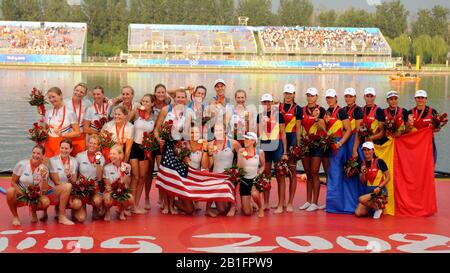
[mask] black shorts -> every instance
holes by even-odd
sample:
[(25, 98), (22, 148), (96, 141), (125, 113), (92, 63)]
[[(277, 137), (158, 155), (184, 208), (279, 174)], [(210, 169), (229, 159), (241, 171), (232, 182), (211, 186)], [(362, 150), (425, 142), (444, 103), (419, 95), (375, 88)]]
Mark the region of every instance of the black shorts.
[(253, 185), (254, 179), (249, 179), (243, 178), (243, 181), (240, 183), (239, 184), (240, 190), (239, 188), (240, 196), (250, 196), (251, 194), (251, 190)]
[(133, 144), (131, 148), (130, 156), (130, 160), (135, 159), (139, 159), (137, 160), (142, 161), (146, 160), (144, 152), (141, 148), (140, 145), (135, 142), (133, 142)]

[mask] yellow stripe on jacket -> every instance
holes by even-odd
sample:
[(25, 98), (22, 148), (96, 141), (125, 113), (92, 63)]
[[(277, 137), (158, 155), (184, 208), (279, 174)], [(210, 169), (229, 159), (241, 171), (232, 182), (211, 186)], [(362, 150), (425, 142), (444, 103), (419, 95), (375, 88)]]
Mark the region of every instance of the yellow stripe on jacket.
[(270, 136), (268, 136), (266, 131), (263, 131), (261, 136), (261, 140), (278, 140), (279, 138), (279, 131), (280, 133), (279, 127), (279, 123), (277, 123), (272, 129), (269, 135)]

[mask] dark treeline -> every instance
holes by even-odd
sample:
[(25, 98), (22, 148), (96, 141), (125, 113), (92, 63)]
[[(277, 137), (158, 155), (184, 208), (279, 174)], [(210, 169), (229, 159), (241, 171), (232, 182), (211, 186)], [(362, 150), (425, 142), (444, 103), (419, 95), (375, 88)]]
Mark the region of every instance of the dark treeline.
[(392, 47), (394, 56), (402, 56), (406, 61), (413, 60), (416, 54), (420, 54), (425, 62), (431, 62), (436, 63), (444, 61), (448, 51), (449, 37), (448, 29), (449, 9), (441, 6), (419, 10), (409, 25), (407, 19), (409, 13), (405, 6), (398, 0), (384, 2), (376, 7), (376, 11), (372, 13), (361, 9), (350, 8), (340, 13), (333, 10), (315, 10), (311, 0), (281, 0), (279, 10), (275, 13), (271, 12), (271, 0), (239, 0), (235, 7), (234, 0), (84, 0), (81, 5), (68, 5), (66, 1), (58, 0), (3, 0), (1, 6), (3, 14), (3, 20), (26, 21), (86, 22), (88, 26), (88, 54), (109, 56), (116, 55), (122, 50), (127, 51), (128, 23), (169, 24), (238, 25), (238, 16), (246, 16), (250, 18), (247, 24), (255, 26), (264, 25), (306, 26), (376, 27), (380, 28)]

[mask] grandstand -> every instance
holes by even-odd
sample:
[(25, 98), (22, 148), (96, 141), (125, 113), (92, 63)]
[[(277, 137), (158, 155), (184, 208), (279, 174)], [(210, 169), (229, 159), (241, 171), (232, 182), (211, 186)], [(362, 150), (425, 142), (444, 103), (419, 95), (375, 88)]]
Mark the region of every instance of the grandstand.
[(338, 54), (345, 55), (352, 55), (356, 54), (363, 55), (380, 55), (391, 56), (391, 50), (388, 44), (379, 30), (375, 28), (366, 28), (362, 29), (356, 28), (331, 28), (309, 27), (263, 27), (259, 29), (259, 36), (261, 41), (262, 49), (265, 54), (286, 54), (315, 55), (319, 54), (324, 55)]
[(0, 21), (0, 62), (31, 63), (81, 63), (84, 59), (86, 55), (86, 23), (80, 23), (51, 22), (5, 21)]
[(129, 49), (128, 63), (136, 65), (176, 66), (259, 67), (308, 68), (338, 67), (355, 68), (394, 68), (395, 62), (391, 56), (391, 49), (379, 29), (375, 28), (332, 28), (310, 27), (267, 27), (233, 26), (177, 25), (156, 25), (130, 24), (129, 29), (128, 49)]
[(224, 26), (176, 25), (142, 25), (130, 24), (129, 52), (158, 52), (181, 53), (218, 53), (222, 54), (241, 53), (251, 53), (256, 54), (256, 44), (253, 32), (249, 29), (244, 27)]

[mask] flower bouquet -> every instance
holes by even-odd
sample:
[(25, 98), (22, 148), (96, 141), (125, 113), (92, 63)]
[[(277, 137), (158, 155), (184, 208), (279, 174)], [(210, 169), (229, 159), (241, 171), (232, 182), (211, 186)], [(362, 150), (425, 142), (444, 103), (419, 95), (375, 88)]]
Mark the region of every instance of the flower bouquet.
[(291, 174), (291, 172), (290, 172), (287, 160), (282, 160), (278, 162), (275, 165), (276, 176), (279, 177), (289, 177)]
[(234, 164), (229, 168), (225, 168), (225, 169), (224, 173), (228, 175), (228, 180), (234, 184), (235, 186), (241, 182), (246, 183), (242, 181), (243, 176), (244, 178), (245, 172), (242, 168), (236, 167), (238, 166)]
[(109, 163), (109, 154), (110, 150), (115, 144), (115, 143), (112, 137), (112, 133), (111, 133), (108, 131), (102, 131), (99, 133), (100, 143), (100, 149), (101, 149), (106, 161), (106, 163)]
[(436, 129), (440, 129), (446, 125), (448, 121), (447, 113), (442, 113), (444, 114), (438, 115), (433, 116), (431, 122), (432, 126)]
[(100, 131), (103, 127), (108, 121), (109, 120), (105, 117), (101, 117), (100, 119), (93, 121), (93, 125), (94, 125), (96, 129)]
[(83, 204), (87, 204), (88, 202), (95, 193), (96, 189), (96, 184), (94, 179), (88, 178), (82, 175), (80, 175), (80, 176), (76, 182), (72, 184), (72, 188), (71, 195), (72, 196), (81, 200)]
[(350, 159), (345, 162), (344, 167), (344, 173), (345, 173), (347, 177), (351, 177), (360, 171), (358, 169), (359, 164), (356, 158), (352, 157), (350, 157)]
[(266, 191), (271, 189), (271, 177), (267, 177), (264, 172), (255, 178), (254, 183), (255, 187), (261, 192)]
[(372, 201), (372, 207), (375, 209), (385, 209), (385, 205), (387, 204), (387, 196), (385, 192), (381, 190), (377, 193), (373, 193), (372, 192), (370, 201)]
[(314, 149), (318, 149), (321, 148), (321, 144), (322, 138), (320, 135), (314, 134), (310, 134), (303, 138), (304, 143), (306, 143), (303, 145), (307, 145), (309, 151)]
[(38, 89), (34, 87), (31, 92), (30, 94), (29, 103), (32, 106), (36, 106), (40, 115), (44, 116), (46, 111), (45, 106), (46, 103), (47, 105), (47, 100), (46, 102), (45, 97), (41, 90)]
[(158, 142), (153, 133), (144, 132), (143, 135), (143, 137), (142, 144), (140, 145), (145, 154), (146, 158), (151, 158), (151, 152), (158, 150), (160, 147)]
[(299, 146), (295, 145), (290, 147), (289, 152), (289, 158), (294, 161), (296, 161), (300, 160), (306, 156), (309, 152), (309, 151), (310, 146), (307, 138), (302, 137), (303, 138), (300, 139)]
[(43, 144), (48, 138), (48, 126), (46, 125), (39, 125), (38, 121), (37, 123), (36, 121), (34, 124), (33, 122), (33, 127), (28, 130), (30, 137), (28, 138), (34, 141), (38, 144)]
[(324, 151), (322, 152), (327, 152), (331, 149), (334, 151), (338, 150), (335, 144), (337, 143), (336, 138), (334, 135), (335, 134), (328, 134), (326, 135), (321, 137), (320, 143), (321, 149)]
[[(173, 140), (172, 135), (173, 120), (169, 120), (167, 121), (166, 121), (162, 124), (160, 129), (158, 132), (159, 137), (160, 139), (165, 141), (166, 143), (171, 141)], [(162, 155), (163, 150), (163, 146), (161, 144), (160, 147), (160, 151)]]
[(37, 209), (39, 202), (41, 194), (40, 193), (40, 186), (38, 185), (33, 184), (26, 187), (20, 186), (21, 184), (18, 185), (21, 189), (21, 195), (17, 197), (17, 202), (22, 202), (29, 206), (29, 207), (33, 209)]
[(388, 135), (394, 135), (397, 131), (398, 130), (397, 125), (394, 118), (390, 118), (386, 117), (385, 124), (385, 128), (387, 136)]
[(120, 178), (119, 178), (111, 184), (111, 194), (110, 194), (113, 199), (120, 202), (126, 201), (131, 198), (130, 191), (128, 187), (123, 183), (122, 183)]
[(368, 138), (374, 135), (371, 129), (367, 127), (366, 126), (364, 123), (362, 123), (358, 131), (358, 135), (363, 141), (367, 141)]
[(178, 141), (174, 146), (174, 155), (176, 159), (182, 162), (184, 162), (186, 158), (189, 159), (191, 152), (188, 148), (186, 142), (184, 141)]

